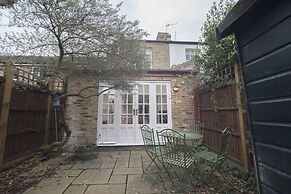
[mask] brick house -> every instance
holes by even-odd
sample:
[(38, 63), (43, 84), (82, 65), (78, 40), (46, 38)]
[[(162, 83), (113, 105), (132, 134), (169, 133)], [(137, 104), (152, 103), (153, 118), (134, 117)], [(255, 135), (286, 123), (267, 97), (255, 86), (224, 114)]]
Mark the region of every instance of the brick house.
[[(81, 139), (82, 142), (99, 146), (141, 145), (143, 143), (139, 127), (144, 124), (148, 124), (155, 129), (172, 128), (182, 131), (189, 126), (194, 119), (194, 99), (193, 90), (184, 86), (183, 82), (179, 81), (179, 76), (189, 73), (190, 68), (185, 68), (184, 64), (181, 69), (178, 65), (193, 59), (193, 50), (198, 44), (197, 42), (179, 41), (172, 41), (169, 33), (158, 33), (156, 40), (146, 40), (146, 57), (148, 61), (147, 74), (142, 78), (136, 81), (137, 85), (132, 92), (125, 92), (110, 90), (100, 95), (99, 97), (86, 99), (69, 98), (67, 104), (67, 121), (73, 133), (68, 143), (72, 145)], [(68, 89), (69, 93), (77, 92), (79, 88), (94, 84), (100, 84), (97, 79), (93, 77), (88, 79), (79, 77), (69, 80)]]

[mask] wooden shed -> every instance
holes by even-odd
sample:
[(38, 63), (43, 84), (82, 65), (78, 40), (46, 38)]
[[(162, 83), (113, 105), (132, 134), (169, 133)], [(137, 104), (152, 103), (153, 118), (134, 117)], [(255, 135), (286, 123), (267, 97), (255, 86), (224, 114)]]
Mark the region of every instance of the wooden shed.
[(220, 39), (234, 33), (237, 41), (240, 57), (240, 64), (243, 80), (243, 84), (247, 100), (248, 118), (255, 160), (255, 165), (258, 183), (258, 189), (261, 194), (291, 194), (291, 0), (239, 0), (222, 22), (217, 26), (216, 33), (217, 38)]

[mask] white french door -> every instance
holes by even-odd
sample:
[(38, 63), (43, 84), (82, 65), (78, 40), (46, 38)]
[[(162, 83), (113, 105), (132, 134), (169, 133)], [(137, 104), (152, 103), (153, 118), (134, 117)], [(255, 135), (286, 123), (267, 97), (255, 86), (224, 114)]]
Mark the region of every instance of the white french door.
[(171, 128), (172, 124), (170, 87), (170, 83), (165, 81), (166, 82), (138, 82), (131, 92), (126, 92), (110, 90), (102, 94), (99, 98), (97, 138), (97, 145), (101, 146), (128, 145), (139, 145), (143, 144), (140, 129), (141, 125), (147, 124), (155, 129)]

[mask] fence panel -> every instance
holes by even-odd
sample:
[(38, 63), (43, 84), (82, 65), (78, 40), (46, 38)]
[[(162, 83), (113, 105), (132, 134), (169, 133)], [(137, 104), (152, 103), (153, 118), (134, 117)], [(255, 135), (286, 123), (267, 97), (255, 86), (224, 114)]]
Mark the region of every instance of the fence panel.
[(245, 169), (249, 169), (249, 154), (243, 153), (244, 149), (243, 148), (247, 146), (242, 144), (242, 138), (246, 138), (241, 136), (245, 129), (241, 129), (243, 125), (240, 122), (242, 121), (240, 113), (242, 107), (239, 107), (241, 104), (238, 88), (239, 84), (235, 80), (233, 76), (231, 79), (224, 83), (212, 87), (208, 85), (208, 89), (201, 89), (199, 93), (199, 103), (200, 121), (204, 123), (205, 128), (204, 135), (204, 144), (208, 147), (215, 151), (218, 151), (220, 143), (221, 130), (227, 127), (234, 129), (234, 133), (231, 137), (228, 154), (229, 158), (240, 165), (245, 167)]
[[(11, 93), (9, 114), (6, 139), (4, 148), (4, 154), (3, 167), (9, 166), (36, 151), (40, 146), (44, 144), (45, 129), (46, 117), (48, 110), (48, 103), (52, 106), (52, 102), (49, 102), (48, 102), (48, 98), (49, 94), (35, 87), (25, 86), (27, 87), (16, 87), (17, 83), (13, 88)], [(53, 108), (52, 109), (51, 116), (49, 121), (50, 125), (49, 130), (49, 141), (50, 143), (56, 140), (55, 118), (55, 112)], [(0, 76), (0, 102), (2, 102), (4, 82), (3, 76)], [(1, 109), (1, 103), (0, 104), (0, 111)]]

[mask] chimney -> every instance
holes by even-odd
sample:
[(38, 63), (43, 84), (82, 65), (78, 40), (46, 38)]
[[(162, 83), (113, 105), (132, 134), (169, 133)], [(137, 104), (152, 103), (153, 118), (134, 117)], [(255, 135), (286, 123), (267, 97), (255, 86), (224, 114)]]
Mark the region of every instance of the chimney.
[(156, 39), (157, 40), (163, 41), (167, 41), (171, 40), (171, 34), (170, 34), (166, 32), (158, 32)]

